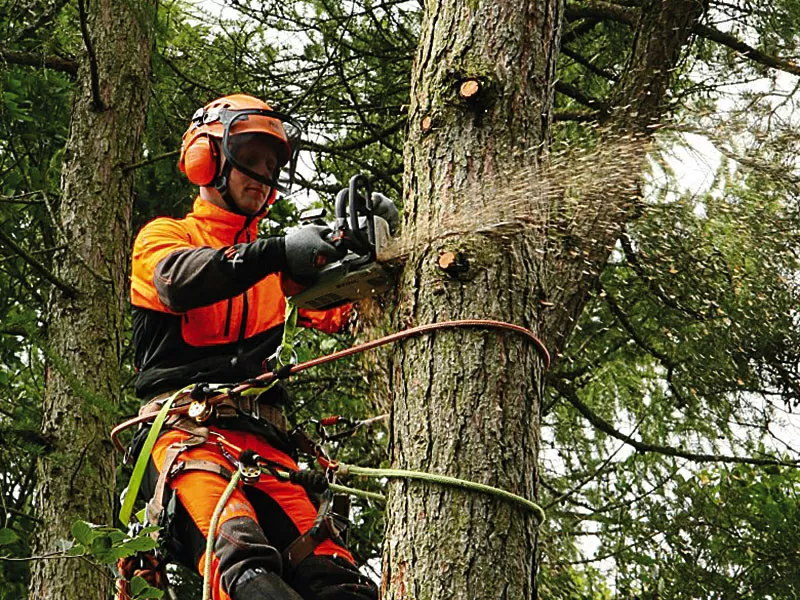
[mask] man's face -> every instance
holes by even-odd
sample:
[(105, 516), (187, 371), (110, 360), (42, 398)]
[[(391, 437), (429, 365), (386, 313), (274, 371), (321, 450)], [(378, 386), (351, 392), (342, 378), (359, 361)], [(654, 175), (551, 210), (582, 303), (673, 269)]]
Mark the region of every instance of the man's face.
[[(244, 135), (234, 136), (231, 146), (237, 162), (252, 171), (269, 179), (276, 178), (277, 157), (274, 146), (267, 135)], [(242, 212), (248, 215), (254, 215), (263, 207), (270, 192), (270, 187), (251, 178), (234, 167), (231, 171), (228, 186), (230, 196)], [(242, 143), (235, 138), (241, 138), (247, 140)]]

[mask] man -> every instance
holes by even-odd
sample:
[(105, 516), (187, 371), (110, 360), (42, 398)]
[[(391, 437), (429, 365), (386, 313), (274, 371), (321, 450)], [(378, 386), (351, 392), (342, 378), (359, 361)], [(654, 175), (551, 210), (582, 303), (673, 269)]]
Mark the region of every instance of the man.
[[(275, 200), (279, 169), (292, 159), (293, 145), (283, 126), (286, 118), (258, 99), (242, 94), (217, 99), (196, 112), (184, 137), (179, 167), (200, 190), (192, 211), (182, 219), (159, 218), (147, 224), (138, 235), (133, 248), (132, 295), (137, 394), (155, 405), (190, 383), (238, 382), (262, 373), (281, 340), (285, 305), (284, 287), (311, 278), (324, 265), (343, 256), (325, 237), (331, 232), (323, 226), (305, 226), (285, 236), (257, 239), (257, 224)], [(358, 573), (352, 557), (334, 533), (317, 544), (303, 560), (288, 563), (282, 554), (291, 543), (311, 528), (318, 513), (302, 487), (262, 474), (258, 482), (237, 488), (226, 505), (216, 531), (210, 574), (214, 600), (288, 599), (361, 600), (377, 598), (375, 586)], [(221, 411), (208, 422), (202, 435), (183, 421), (170, 421), (153, 448), (141, 493), (149, 499), (153, 519), (162, 521), (170, 553), (203, 575), (209, 523), (233, 467), (224, 454), (221, 436), (229, 446), (254, 450), (259, 456), (296, 471), (281, 409), (286, 393), (277, 386), (253, 400), (244, 398), (223, 416)], [(348, 307), (324, 311), (301, 311), (297, 323), (330, 332), (339, 330), (349, 311)], [(381, 198), (374, 211), (396, 222), (397, 211), (391, 202)]]

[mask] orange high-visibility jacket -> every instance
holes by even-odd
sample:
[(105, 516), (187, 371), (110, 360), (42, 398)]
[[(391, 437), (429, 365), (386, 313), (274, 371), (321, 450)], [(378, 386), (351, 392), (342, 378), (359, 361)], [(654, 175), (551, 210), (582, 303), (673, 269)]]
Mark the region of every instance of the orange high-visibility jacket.
[[(198, 197), (191, 212), (182, 219), (158, 218), (145, 225), (136, 238), (133, 249), (131, 293), (136, 367), (138, 371), (136, 390), (139, 397), (148, 397), (195, 382), (235, 382), (260, 374), (267, 366), (263, 363), (275, 350), (282, 337), (285, 303), (283, 287), (293, 285), (280, 274), (286, 265), (283, 237), (256, 239), (257, 220), (230, 212)], [(329, 332), (339, 331), (350, 309), (346, 306), (324, 311), (301, 310), (297, 323)]]

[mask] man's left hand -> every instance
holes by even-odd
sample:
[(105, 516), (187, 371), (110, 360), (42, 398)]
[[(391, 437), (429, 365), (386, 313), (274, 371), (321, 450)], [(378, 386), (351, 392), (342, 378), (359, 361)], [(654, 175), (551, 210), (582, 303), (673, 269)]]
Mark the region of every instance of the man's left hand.
[(394, 203), (386, 196), (378, 192), (372, 192), (373, 215), (384, 219), (388, 223), (391, 235), (395, 234), (399, 225), (399, 213)]

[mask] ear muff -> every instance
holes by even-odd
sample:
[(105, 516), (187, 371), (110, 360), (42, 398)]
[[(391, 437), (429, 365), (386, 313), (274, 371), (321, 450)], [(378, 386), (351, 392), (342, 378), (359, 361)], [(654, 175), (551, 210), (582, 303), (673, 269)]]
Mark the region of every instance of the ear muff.
[(186, 174), (188, 179), (195, 185), (206, 186), (211, 184), (217, 175), (219, 168), (219, 153), (216, 144), (207, 136), (202, 136), (194, 139), (187, 148), (184, 149), (180, 166), (181, 170)]

